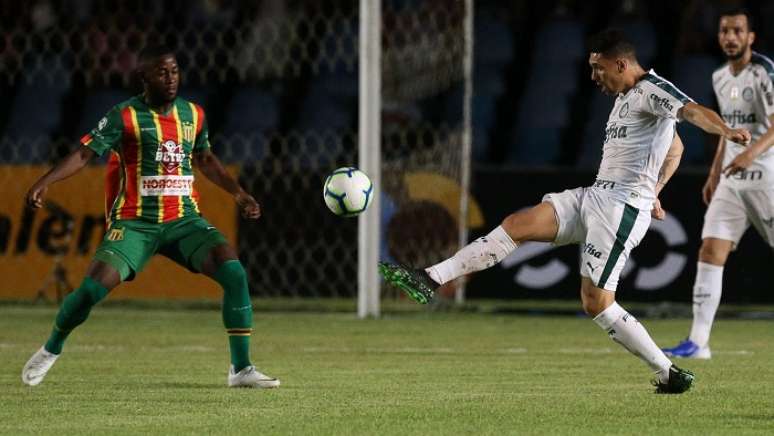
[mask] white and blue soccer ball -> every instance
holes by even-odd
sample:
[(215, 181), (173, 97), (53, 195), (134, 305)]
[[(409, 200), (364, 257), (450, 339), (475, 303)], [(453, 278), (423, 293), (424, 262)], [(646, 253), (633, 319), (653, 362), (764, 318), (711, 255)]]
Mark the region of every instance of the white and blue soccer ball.
[(324, 185), (324, 200), (328, 208), (336, 215), (347, 217), (351, 217), (356, 216), (365, 211), (372, 200), (373, 196), (373, 184), (366, 174), (354, 167), (344, 167), (334, 170), (326, 179)]

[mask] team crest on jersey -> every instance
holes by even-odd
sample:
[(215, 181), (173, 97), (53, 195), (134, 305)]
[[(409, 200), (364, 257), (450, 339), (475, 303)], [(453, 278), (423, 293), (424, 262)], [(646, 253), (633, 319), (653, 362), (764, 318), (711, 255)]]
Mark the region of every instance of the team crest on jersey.
[(619, 118), (624, 118), (628, 115), (629, 111), (629, 107), (628, 102), (626, 103), (624, 103), (619, 112)]
[(182, 144), (178, 144), (171, 140), (169, 140), (159, 144), (156, 154), (156, 161), (161, 163), (167, 173), (175, 172), (183, 161), (185, 156)]
[(182, 125), (182, 130), (183, 138), (185, 141), (192, 142), (194, 141), (194, 127), (192, 123), (188, 122), (183, 122)]
[(124, 239), (124, 229), (122, 228), (114, 228), (112, 229), (111, 229), (107, 236), (107, 240), (112, 241), (120, 241)]
[(753, 100), (753, 89), (750, 87), (746, 87), (742, 92), (742, 97), (745, 101), (750, 102)]

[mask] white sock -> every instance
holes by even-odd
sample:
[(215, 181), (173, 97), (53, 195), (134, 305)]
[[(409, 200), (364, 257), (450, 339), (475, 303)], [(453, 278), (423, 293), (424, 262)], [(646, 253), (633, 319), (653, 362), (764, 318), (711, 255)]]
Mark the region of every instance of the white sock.
[(518, 247), (518, 243), (513, 241), (501, 225), (488, 234), (475, 240), (460, 250), (452, 257), (426, 269), (431, 278), (439, 284), (444, 284), (461, 276), (491, 267), (500, 262)]
[(689, 339), (701, 347), (708, 345), (712, 325), (720, 302), (722, 290), (722, 279), (724, 267), (710, 264), (702, 262), (698, 262), (697, 269), (697, 273), (693, 290), (693, 321)]
[(668, 373), (672, 363), (651, 338), (643, 326), (630, 314), (615, 302), (596, 316), (594, 320), (614, 341), (619, 343), (631, 353), (643, 360), (657, 375), (661, 382), (666, 382), (668, 378)]

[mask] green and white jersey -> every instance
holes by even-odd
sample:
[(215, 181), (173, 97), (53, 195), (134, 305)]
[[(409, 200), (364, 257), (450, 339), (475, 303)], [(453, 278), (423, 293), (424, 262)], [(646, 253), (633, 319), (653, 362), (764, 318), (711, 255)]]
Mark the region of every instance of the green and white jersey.
[[(712, 76), (713, 86), (722, 116), (728, 125), (735, 128), (744, 128), (750, 131), (753, 143), (760, 138), (771, 126), (769, 118), (774, 112), (774, 91), (771, 86), (774, 78), (774, 62), (767, 57), (753, 52), (751, 61), (735, 76), (728, 64), (715, 71)], [(758, 157), (748, 169), (728, 178), (722, 177), (721, 182), (735, 189), (759, 189), (774, 186), (774, 150), (770, 149)], [(723, 162), (723, 167), (729, 164), (736, 156), (744, 151), (746, 147), (727, 140)]]
[(649, 70), (629, 91), (617, 97), (606, 126), (602, 159), (595, 184), (596, 188), (608, 190), (615, 197), (639, 209), (649, 210), (656, 198), (655, 191), (658, 175), (669, 148), (674, 138), (679, 109), (692, 100), (670, 82), (657, 75), (653, 70)]

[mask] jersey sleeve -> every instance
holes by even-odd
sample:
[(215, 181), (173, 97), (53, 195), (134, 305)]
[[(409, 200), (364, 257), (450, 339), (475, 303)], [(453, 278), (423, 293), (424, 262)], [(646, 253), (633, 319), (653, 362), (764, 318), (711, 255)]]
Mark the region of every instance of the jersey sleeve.
[(659, 117), (673, 119), (677, 121), (682, 121), (678, 114), (680, 109), (686, 104), (694, 101), (669, 82), (661, 81), (661, 82), (647, 86), (644, 90), (643, 110), (648, 113), (652, 114)]
[(101, 157), (107, 150), (117, 149), (121, 141), (122, 135), (124, 129), (123, 122), (120, 111), (117, 107), (114, 107), (100, 120), (95, 128), (81, 138), (81, 144), (90, 148)]
[(201, 126), (196, 136), (196, 137), (193, 149), (195, 151), (202, 151), (207, 150), (211, 148), (209, 141), (208, 121), (204, 112), (204, 111), (199, 108), (197, 109), (201, 115)]
[(766, 117), (769, 117), (774, 114), (774, 84), (772, 81), (772, 75), (765, 72), (759, 76), (759, 88), (762, 106)]

